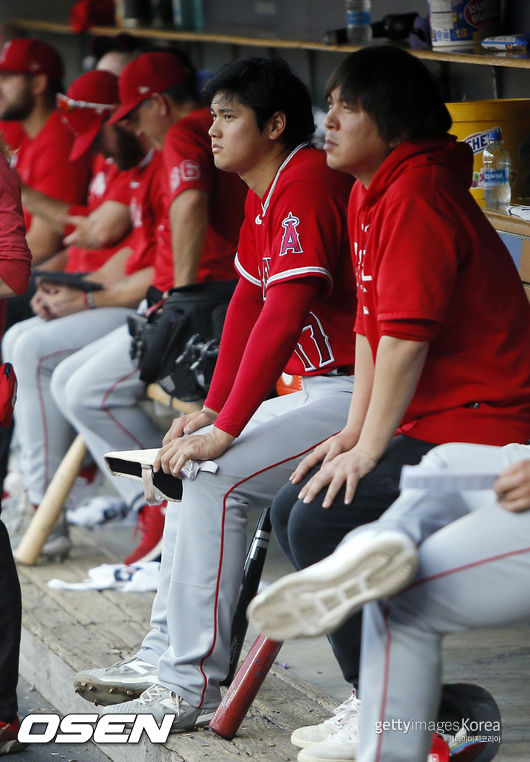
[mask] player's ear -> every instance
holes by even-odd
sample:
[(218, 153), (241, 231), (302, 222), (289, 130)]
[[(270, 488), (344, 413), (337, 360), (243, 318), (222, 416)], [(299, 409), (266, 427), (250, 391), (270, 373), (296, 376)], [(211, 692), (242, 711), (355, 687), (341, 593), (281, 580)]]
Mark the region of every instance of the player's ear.
[(269, 135), (268, 135), (271, 140), (278, 140), (283, 133), (286, 127), (286, 117), (285, 113), (281, 111), (276, 111), (271, 117), (268, 124)]
[(31, 76), (31, 91), (34, 96), (43, 95), (45, 94), (48, 87), (49, 80), (48, 75), (41, 72)]
[(164, 93), (154, 93), (149, 100), (150, 101), (149, 106), (157, 108), (158, 114), (162, 116), (166, 116), (170, 113), (171, 105), (171, 99)]

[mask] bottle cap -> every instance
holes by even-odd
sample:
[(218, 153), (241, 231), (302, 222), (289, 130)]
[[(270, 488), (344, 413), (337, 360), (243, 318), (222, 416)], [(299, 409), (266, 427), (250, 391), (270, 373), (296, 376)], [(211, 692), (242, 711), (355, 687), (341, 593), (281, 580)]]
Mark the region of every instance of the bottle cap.
[(498, 141), (502, 139), (502, 132), (500, 127), (496, 127), (488, 131), (488, 139), (491, 141)]

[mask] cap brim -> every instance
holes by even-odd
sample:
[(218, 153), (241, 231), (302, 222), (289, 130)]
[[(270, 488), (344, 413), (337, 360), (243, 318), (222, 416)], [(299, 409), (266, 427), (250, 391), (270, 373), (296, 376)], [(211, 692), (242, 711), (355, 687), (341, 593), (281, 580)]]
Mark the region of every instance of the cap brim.
[(128, 116), (132, 110), (144, 100), (144, 98), (139, 98), (137, 102), (132, 104), (123, 104), (113, 113), (108, 122), (110, 124), (114, 124), (118, 122)]
[(74, 161), (82, 156), (90, 147), (94, 141), (101, 127), (102, 121), (95, 122), (82, 133), (76, 136), (71, 150), (69, 156), (69, 161)]
[(13, 67), (13, 65), (5, 64), (0, 64), (0, 72), (4, 73), (13, 74), (21, 74), (28, 73), (27, 68), (17, 67)]

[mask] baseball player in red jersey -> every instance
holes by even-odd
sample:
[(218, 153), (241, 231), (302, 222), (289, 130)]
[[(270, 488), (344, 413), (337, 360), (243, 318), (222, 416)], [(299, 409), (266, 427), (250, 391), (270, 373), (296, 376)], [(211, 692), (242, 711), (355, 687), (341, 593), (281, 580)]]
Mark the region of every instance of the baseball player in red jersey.
[[(231, 620), (240, 585), (245, 549), (248, 508), (265, 506), (307, 449), (344, 423), (352, 387), (354, 287), (344, 217), (352, 179), (327, 167), (323, 153), (307, 145), (314, 128), (309, 93), (283, 60), (243, 59), (222, 69), (208, 84), (206, 95), (211, 104), (213, 122), (210, 133), (216, 167), (240, 174), (249, 189), (236, 263), (240, 278), (227, 314), (216, 371), (203, 411), (174, 420), (157, 461), (166, 472), (177, 475), (187, 459), (214, 459), (219, 468), (215, 474), (200, 472), (195, 480), (183, 479), (183, 502), (169, 505), (164, 532), (161, 579), (152, 614), (152, 628), (136, 657), (109, 668), (79, 672), (74, 681), (87, 699), (107, 703), (131, 689), (147, 688), (137, 700), (109, 707), (104, 711), (152, 713), (158, 719), (166, 713), (175, 713), (174, 731), (188, 730), (205, 722), (220, 699), (220, 684), (228, 672)], [(302, 391), (263, 402), (283, 370), (302, 375)]]
[(129, 64), (120, 77), (120, 107), (111, 119), (111, 124), (124, 120), (141, 134), (149, 138), (161, 151), (165, 173), (167, 214), (170, 222), (168, 232), (173, 253), (173, 262), (160, 259), (158, 263), (155, 286), (162, 291), (206, 280), (225, 280), (234, 278), (233, 259), (233, 244), (239, 232), (246, 188), (237, 175), (218, 172), (212, 161), (208, 132), (211, 120), (208, 109), (202, 108), (195, 93), (195, 78), (184, 60), (173, 53), (145, 53)]
[[(73, 165), (68, 158), (75, 137), (55, 106), (55, 94), (59, 90), (63, 74), (63, 64), (58, 54), (49, 44), (37, 39), (13, 39), (5, 43), (0, 54), (0, 118), (21, 123), (24, 128), (24, 134), (13, 157), (13, 164), (23, 182), (58, 199), (76, 203), (83, 203), (90, 176), (91, 164), (90, 157), (78, 158)], [(28, 244), (32, 252), (33, 263), (37, 264), (51, 256), (60, 246), (62, 237), (40, 218), (33, 218), (25, 209), (25, 219)]]
[[(126, 245), (125, 237), (131, 232), (131, 218), (129, 208), (132, 196), (130, 184), (143, 155), (139, 144), (131, 145), (129, 141), (114, 162), (109, 153), (116, 153), (115, 142), (124, 143), (123, 134), (117, 140), (114, 128), (109, 127), (107, 121), (118, 100), (117, 76), (102, 70), (85, 73), (72, 83), (66, 95), (57, 94), (57, 101), (63, 117), (69, 123), (68, 130), (73, 140), (69, 157), (72, 162), (90, 157), (93, 168), (86, 204), (72, 204), (54, 197), (24, 183), (22, 187), (23, 203), (35, 219), (40, 219), (60, 234), (66, 246), (47, 261), (46, 269), (85, 273), (95, 271)], [(8, 312), (8, 326), (35, 315), (47, 318), (44, 295), (51, 289), (41, 276), (36, 281), (36, 294), (26, 294), (27, 302), (32, 297), (30, 309), (19, 299), (15, 305), (11, 302)]]
[[(198, 103), (193, 71), (180, 55), (169, 53), (150, 53), (141, 56), (126, 67), (120, 79), (121, 104), (111, 125), (121, 129), (126, 126), (162, 149), (161, 187), (162, 201), (156, 199), (157, 225), (157, 240), (152, 287), (148, 295), (151, 303), (159, 301), (168, 289), (196, 281), (234, 279), (236, 274), (233, 265), (238, 233), (243, 217), (245, 185), (237, 176), (221, 172), (215, 168), (207, 132), (211, 119), (209, 112)], [(139, 404), (145, 394), (145, 384), (139, 380), (139, 374), (130, 357), (130, 336), (125, 324), (63, 361), (53, 374), (52, 389), (57, 405), (83, 437), (94, 458), (103, 466), (103, 455), (110, 450), (155, 447), (160, 444), (160, 430)], [(166, 504), (146, 505), (142, 486), (128, 480), (119, 480), (117, 487), (127, 506), (138, 513), (140, 541), (125, 560), (130, 563), (159, 556)], [(93, 295), (97, 305), (99, 295)]]
[[(34, 303), (38, 298), (40, 316), (17, 323), (4, 336), (3, 352), (17, 367), (20, 395), (15, 417), (23, 457), (25, 485), (31, 502), (38, 505), (56, 469), (75, 435), (74, 430), (64, 415), (64, 395), (56, 406), (51, 391), (52, 373), (66, 358), (125, 323), (126, 318), (140, 302), (152, 277), (152, 265), (155, 258), (159, 208), (163, 207), (160, 178), (160, 157), (154, 148), (140, 146), (137, 139), (121, 127), (102, 124), (97, 113), (92, 120), (89, 111), (97, 109), (98, 96), (102, 102), (101, 116), (118, 105), (117, 78), (108, 71), (94, 71), (83, 75), (71, 85), (69, 92), (78, 95), (79, 101), (70, 98), (70, 115), (77, 109), (80, 120), (89, 131), (89, 140), (84, 141), (85, 151), (96, 142), (104, 153), (113, 155), (123, 171), (103, 160), (93, 182), (88, 209), (108, 203), (124, 206), (132, 232), (120, 245), (104, 249), (103, 265), (90, 276), (105, 287), (89, 296), (78, 289), (59, 286), (48, 280), (46, 290), (39, 288)], [(62, 521), (44, 546), (44, 554), (65, 555), (71, 544)], [(71, 246), (78, 271), (98, 260), (91, 258), (92, 250)], [(138, 158), (146, 148), (146, 155), (138, 163)], [(130, 149), (131, 136), (136, 146)]]

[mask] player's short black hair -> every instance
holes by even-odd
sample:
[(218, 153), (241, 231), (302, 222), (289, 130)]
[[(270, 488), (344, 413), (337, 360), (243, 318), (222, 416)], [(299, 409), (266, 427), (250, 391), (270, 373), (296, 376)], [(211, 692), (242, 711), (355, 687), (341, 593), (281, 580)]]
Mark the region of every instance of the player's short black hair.
[(281, 139), (286, 148), (290, 149), (310, 140), (315, 128), (309, 91), (302, 81), (294, 74), (285, 60), (281, 58), (266, 58), (246, 57), (224, 66), (209, 79), (202, 92), (206, 103), (210, 105), (216, 93), (221, 92), (237, 98), (242, 104), (251, 108), (255, 115), (258, 128), (261, 132), (268, 121), (278, 110), (286, 115), (286, 126)]
[(347, 56), (332, 73), (326, 85), (325, 94), (328, 98), (333, 90), (338, 89), (341, 100), (361, 107), (376, 123), (380, 136), (388, 143), (419, 138), (438, 136), (447, 132), (453, 122), (429, 71), (419, 59), (402, 49), (385, 45), (364, 48)]

